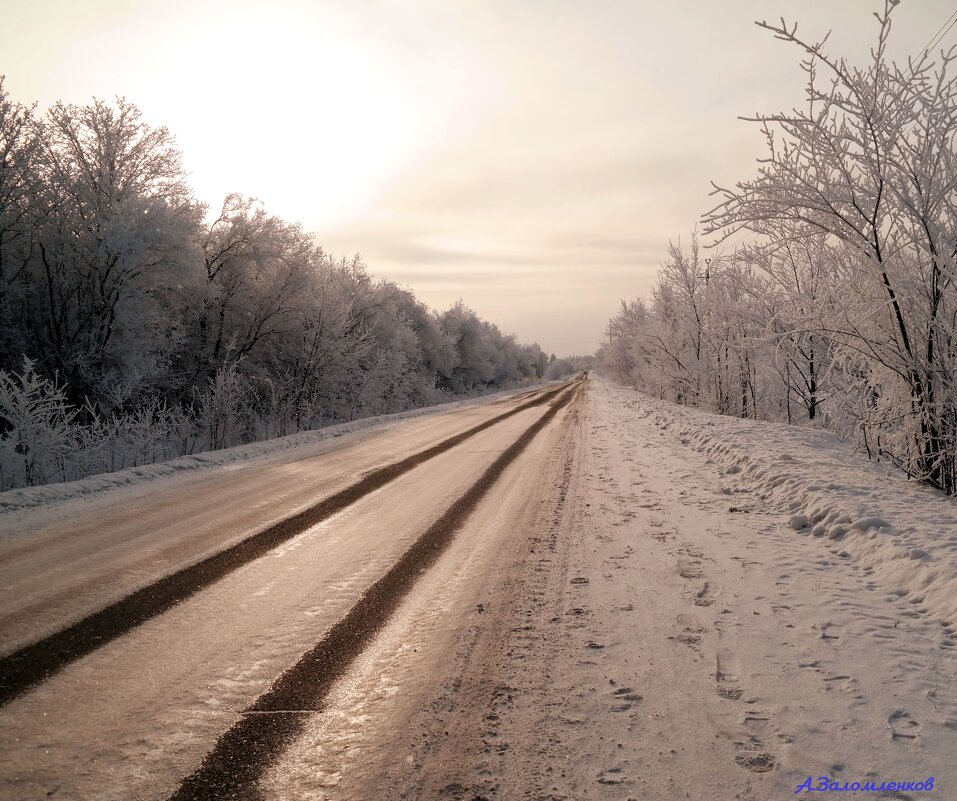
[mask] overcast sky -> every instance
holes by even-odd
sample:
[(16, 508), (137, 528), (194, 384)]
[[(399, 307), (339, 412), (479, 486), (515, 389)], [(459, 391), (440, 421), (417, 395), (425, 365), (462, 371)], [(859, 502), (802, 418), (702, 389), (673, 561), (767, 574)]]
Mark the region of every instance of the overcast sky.
[[(800, 55), (753, 24), (755, 19), (796, 19), (804, 35), (817, 39), (831, 29), (830, 50), (862, 63), (878, 28), (871, 14), (883, 5), (865, 0), (694, 0), (339, 0), (96, 2), (89, 0), (1, 0), (0, 70), (14, 99), (46, 107), (56, 100), (80, 103), (122, 95), (139, 106), (150, 123), (166, 125), (175, 134), (198, 197), (214, 206), (231, 190), (261, 198), (268, 209), (313, 231), (326, 250), (340, 256), (361, 252), (373, 273), (409, 286), (427, 303), (442, 310), (460, 297), (487, 319), (562, 356), (592, 352), (620, 298), (647, 295), (670, 238), (686, 235), (709, 206), (709, 182), (727, 183), (752, 176), (762, 143), (755, 127), (737, 119), (740, 114), (789, 108), (802, 101)], [(917, 54), (955, 9), (953, 0), (903, 0), (896, 12), (892, 52)], [(957, 42), (957, 26), (943, 43)]]

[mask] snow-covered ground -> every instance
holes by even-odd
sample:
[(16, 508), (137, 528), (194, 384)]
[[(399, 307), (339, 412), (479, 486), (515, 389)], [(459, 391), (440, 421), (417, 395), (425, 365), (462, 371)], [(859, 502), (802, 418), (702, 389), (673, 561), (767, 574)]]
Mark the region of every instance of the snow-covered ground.
[[(267, 780), (266, 799), (286, 798), (304, 787), (310, 796), (332, 801), (360, 801), (362, 798), (549, 799), (549, 800), (776, 801), (809, 796), (825, 776), (829, 793), (812, 798), (957, 799), (957, 651), (952, 622), (938, 617), (938, 606), (898, 593), (918, 585), (900, 574), (900, 552), (915, 571), (936, 569), (945, 583), (955, 532), (952, 508), (935, 494), (885, 474), (824, 434), (726, 419), (666, 404), (602, 380), (593, 381), (552, 465), (537, 471), (549, 486), (537, 492), (530, 483), (525, 502), (504, 501), (469, 522), (460, 538), (492, 540), (513, 520), (511, 546), (450, 597), (443, 573), (458, 569), (453, 549), (365, 656)], [(820, 536), (790, 523), (796, 513), (813, 519), (823, 508), (851, 517), (850, 523), (826, 522)], [(896, 526), (876, 529), (861, 518), (881, 517)], [(871, 534), (895, 547), (870, 552)], [(908, 554), (918, 540), (930, 556), (914, 559)], [(828, 538), (832, 525), (847, 525), (843, 538)], [(511, 506), (522, 509), (495, 519)]]
[[(377, 635), (260, 779), (259, 798), (363, 801), (368, 798), (611, 801), (627, 799), (771, 801), (814, 793), (825, 775), (829, 789), (871, 783), (885, 789), (820, 798), (957, 799), (957, 635), (953, 613), (957, 511), (951, 501), (868, 462), (825, 433), (714, 416), (672, 405), (595, 377), (503, 474)], [(538, 413), (529, 409), (411, 471), (347, 509), (77, 662), (0, 710), (0, 798), (44, 797), (165, 799), (258, 694), (325, 632), (421, 531), (436, 520)], [(212, 549), (294, 507), (300, 496), (320, 497), (368, 470), (499, 413), (496, 402), (343, 438), (349, 447), (275, 455), (276, 461), (169, 488), (163, 480), (132, 489), (111, 489), (77, 519), (0, 542), (1, 587), (8, 588), (6, 638), (11, 643), (64, 620), (159, 571), (194, 558), (197, 539)], [(57, 505), (77, 509), (82, 498)]]
[(851, 560), (872, 573), (883, 585), (949, 627), (957, 627), (957, 503), (941, 493), (904, 478), (890, 468), (871, 462), (829, 433), (773, 423), (759, 423), (706, 413), (613, 388), (622, 403), (646, 416), (680, 442), (706, 455), (722, 475), (731, 505), (736, 495), (744, 492), (757, 499), (765, 509), (787, 515), (789, 528), (801, 535), (822, 538), (831, 554)]

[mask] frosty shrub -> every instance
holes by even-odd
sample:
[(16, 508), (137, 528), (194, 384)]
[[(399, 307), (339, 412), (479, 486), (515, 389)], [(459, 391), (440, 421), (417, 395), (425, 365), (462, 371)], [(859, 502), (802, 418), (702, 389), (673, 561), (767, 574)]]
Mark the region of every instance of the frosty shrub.
[(23, 368), (19, 373), (0, 370), (0, 423), (3, 427), (0, 442), (0, 488), (5, 489), (16, 486), (30, 486), (64, 479), (66, 475), (66, 460), (76, 449), (78, 432), (76, 412), (68, 405), (63, 387), (35, 372), (34, 362), (24, 357)]
[(204, 450), (214, 450), (233, 446), (247, 441), (245, 435), (249, 426), (251, 393), (250, 388), (240, 376), (237, 365), (233, 364), (218, 370), (210, 380), (208, 390), (198, 396), (195, 412), (195, 418), (205, 445)]

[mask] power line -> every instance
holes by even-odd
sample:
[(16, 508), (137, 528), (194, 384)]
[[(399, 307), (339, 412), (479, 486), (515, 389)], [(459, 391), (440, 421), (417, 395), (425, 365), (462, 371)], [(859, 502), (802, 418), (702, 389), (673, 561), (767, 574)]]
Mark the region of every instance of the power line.
[[(943, 39), (957, 20), (957, 10), (955, 10), (953, 14), (941, 25), (925, 46), (920, 52), (920, 56), (926, 54), (933, 47)], [(941, 36), (941, 32), (947, 25), (947, 29)]]
[[(929, 53), (932, 47), (935, 47), (940, 44), (957, 21), (957, 11), (955, 11), (953, 15), (949, 19), (949, 24), (940, 36), (935, 35), (935, 36), (931, 41), (924, 49), (923, 53)], [(946, 26), (947, 22), (944, 23)]]
[[(908, 70), (909, 74), (905, 81), (914, 75), (914, 65), (921, 59), (930, 53), (931, 48), (938, 46), (957, 22), (957, 9), (942, 24), (924, 47), (919, 53), (911, 62)], [(908, 131), (917, 122), (915, 121), (901, 129), (900, 136), (901, 140), (906, 135)]]
[(909, 59), (910, 63), (908, 70), (908, 74), (905, 80), (909, 79), (913, 75), (915, 63), (929, 53), (930, 49), (942, 40), (957, 21), (957, 10), (955, 10), (951, 16), (946, 19), (932, 36), (925, 46), (920, 50), (918, 54), (911, 59)]

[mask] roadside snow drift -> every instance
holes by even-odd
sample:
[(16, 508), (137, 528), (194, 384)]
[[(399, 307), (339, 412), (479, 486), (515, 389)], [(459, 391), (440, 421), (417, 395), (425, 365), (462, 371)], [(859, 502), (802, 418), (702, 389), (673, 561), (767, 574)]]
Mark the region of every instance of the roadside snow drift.
[(679, 442), (706, 455), (727, 478), (726, 494), (753, 493), (771, 510), (780, 512), (797, 535), (820, 537), (833, 541), (837, 555), (854, 560), (923, 611), (949, 624), (957, 620), (957, 506), (947, 496), (893, 473), (885, 466), (868, 461), (828, 432), (720, 416), (663, 401), (609, 383), (609, 390), (627, 404), (640, 407), (642, 413)]

